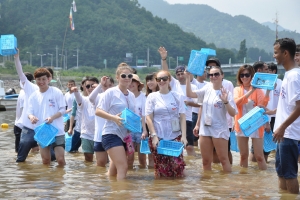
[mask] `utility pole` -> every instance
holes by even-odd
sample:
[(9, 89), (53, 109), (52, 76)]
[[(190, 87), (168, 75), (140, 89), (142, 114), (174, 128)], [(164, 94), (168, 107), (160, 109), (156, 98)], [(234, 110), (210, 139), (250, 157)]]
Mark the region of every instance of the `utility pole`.
[(149, 67), (149, 48), (147, 48), (147, 67)]
[(55, 50), (56, 48), (56, 68), (58, 68), (58, 49), (57, 44)]
[(67, 54), (67, 49), (65, 49), (65, 70), (67, 70), (68, 69), (67, 64), (67, 57), (68, 59)]
[(276, 29), (276, 36), (275, 37), (277, 41), (278, 38), (278, 21), (279, 23), (278, 18), (278, 12), (276, 12), (276, 18), (274, 20), (275, 25)]

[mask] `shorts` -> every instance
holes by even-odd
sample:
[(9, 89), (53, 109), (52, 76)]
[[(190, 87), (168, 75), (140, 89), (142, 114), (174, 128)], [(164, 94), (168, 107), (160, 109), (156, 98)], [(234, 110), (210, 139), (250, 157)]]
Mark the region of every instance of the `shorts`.
[(133, 142), (139, 144), (141, 143), (141, 134), (139, 133), (131, 133), (132, 141)]
[(65, 148), (65, 136), (63, 135), (59, 136), (56, 136), (55, 138), (55, 142), (51, 144), (51, 146), (53, 149), (58, 146), (60, 146), (64, 148)]
[[(228, 152), (230, 152), (230, 145), (231, 145), (230, 141), (230, 137), (229, 136), (228, 143)], [(233, 129), (229, 128), (229, 132), (231, 132), (231, 130)], [(214, 151), (216, 151), (215, 146), (213, 150)]]
[(21, 135), (22, 129), (15, 125), (14, 126), (14, 133), (17, 137), (17, 135)]
[[(192, 121), (193, 125), (192, 123), (192, 129), (194, 129), (196, 125), (198, 117), (198, 113), (194, 113), (193, 111), (192, 116)], [(195, 142), (199, 140), (199, 137), (197, 137), (194, 135), (193, 134), (194, 140)]]
[(186, 121), (186, 138), (188, 143), (187, 144), (187, 145), (194, 146), (194, 140), (193, 129), (193, 125), (192, 121)]
[[(259, 128), (258, 130), (254, 132), (249, 136), (248, 137), (251, 138), (260, 138), (259, 135)], [(241, 129), (239, 133), (237, 132), (236, 131), (236, 136), (241, 137), (246, 137), (248, 136), (245, 136), (242, 130)]]
[(102, 144), (102, 142), (94, 142), (94, 151), (97, 152), (105, 152), (105, 150)]
[(278, 177), (282, 177), (286, 179), (292, 179), (297, 178), (298, 168), (298, 141), (296, 140), (291, 139), (287, 138), (284, 138), (283, 141), (277, 144), (276, 155), (276, 159), (275, 164), (276, 170)]
[(83, 153), (89, 153), (93, 154), (94, 152), (94, 141), (92, 140), (81, 138), (82, 149)]
[(106, 134), (108, 135), (102, 135), (102, 143), (103, 147), (105, 150), (106, 151), (114, 147), (123, 146), (126, 152), (126, 149), (127, 151), (126, 145), (118, 135), (110, 134)]

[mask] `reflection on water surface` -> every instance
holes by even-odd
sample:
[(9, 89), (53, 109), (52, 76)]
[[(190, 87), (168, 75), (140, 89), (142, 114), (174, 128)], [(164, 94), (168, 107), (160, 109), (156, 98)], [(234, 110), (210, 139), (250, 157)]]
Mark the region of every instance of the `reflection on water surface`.
[(129, 171), (127, 180), (117, 182), (114, 178), (108, 178), (105, 174), (107, 169), (94, 166), (96, 163), (85, 163), (82, 153), (70, 154), (66, 152), (66, 159), (67, 165), (63, 168), (57, 168), (55, 161), (49, 166), (45, 166), (41, 164), (41, 159), (39, 153), (31, 153), (25, 163), (16, 163), (15, 161), (13, 125), (15, 114), (14, 110), (13, 111), (0, 112), (0, 124), (5, 123), (9, 123), (9, 129), (0, 129), (0, 149), (1, 153), (0, 166), (0, 198), (18, 199), (23, 197), (28, 198), (53, 198), (76, 199), (80, 198), (103, 199), (164, 199), (168, 198), (175, 199), (234, 199), (238, 198), (249, 199), (263, 198), (264, 199), (291, 199), (300, 198), (300, 196), (291, 195), (278, 190), (277, 183), (277, 178), (274, 166), (274, 153), (271, 153), (269, 160), (267, 171), (260, 171), (255, 163), (251, 163), (248, 169), (239, 168), (238, 164), (239, 154), (233, 151), (233, 172), (229, 174), (222, 173), (220, 165), (214, 164), (212, 173), (203, 173), (201, 163), (201, 157), (185, 157), (186, 165), (187, 177), (180, 179), (154, 179), (153, 173), (153, 169), (140, 169), (137, 167)]

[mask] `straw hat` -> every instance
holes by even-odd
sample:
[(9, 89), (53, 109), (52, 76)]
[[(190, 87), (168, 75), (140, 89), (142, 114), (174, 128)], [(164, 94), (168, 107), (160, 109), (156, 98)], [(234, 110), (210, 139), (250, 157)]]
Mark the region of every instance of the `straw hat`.
[(139, 83), (138, 90), (139, 88), (139, 92), (140, 91), (143, 89), (144, 85), (140, 80), (139, 76), (135, 74), (133, 74), (133, 78), (131, 78)]

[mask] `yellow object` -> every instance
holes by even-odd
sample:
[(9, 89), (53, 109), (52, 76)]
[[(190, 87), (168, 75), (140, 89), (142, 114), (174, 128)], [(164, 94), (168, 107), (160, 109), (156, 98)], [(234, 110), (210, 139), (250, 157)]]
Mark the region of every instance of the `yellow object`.
[(4, 123), (2, 125), (1, 123), (1, 128), (8, 128), (10, 126), (8, 124)]

